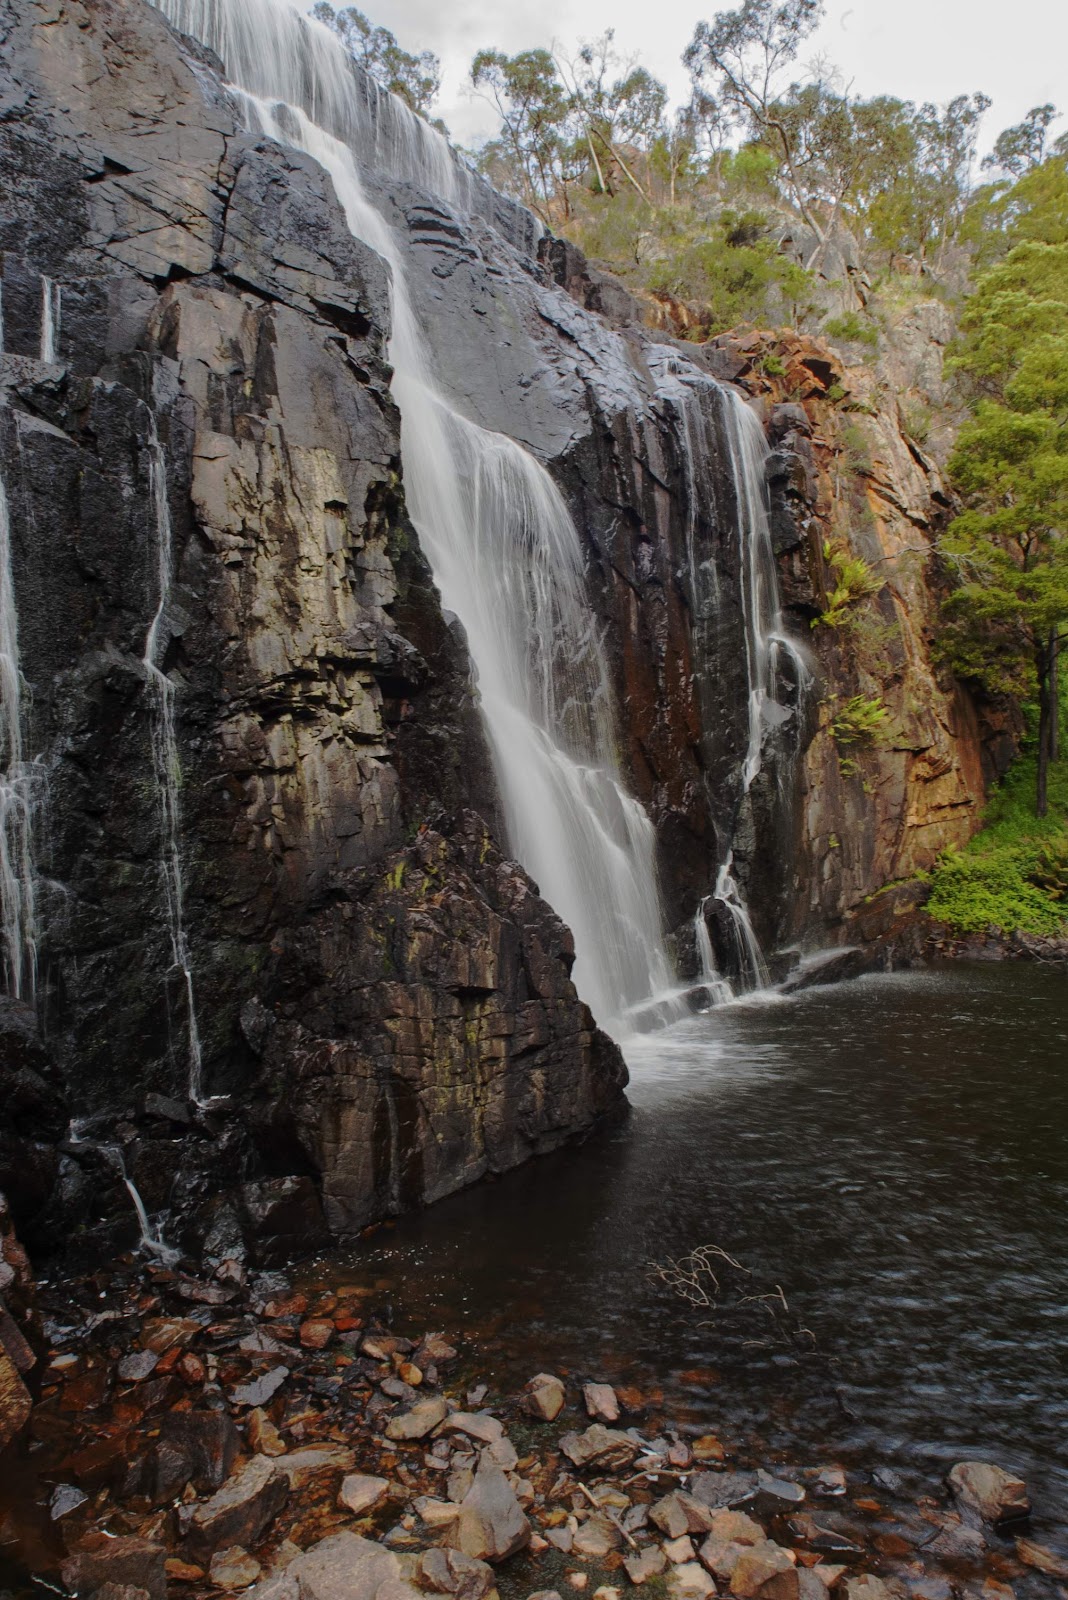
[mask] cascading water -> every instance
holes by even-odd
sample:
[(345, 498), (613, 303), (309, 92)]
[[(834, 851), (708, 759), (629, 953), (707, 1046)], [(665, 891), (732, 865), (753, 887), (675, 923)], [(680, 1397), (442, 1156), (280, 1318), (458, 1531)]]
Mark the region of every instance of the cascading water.
[(62, 306), (61, 287), (46, 276), (41, 277), (41, 318), (40, 359), (43, 363), (54, 364), (57, 359), (57, 347), (60, 330)]
[[(643, 1011), (659, 1019), (680, 1009), (662, 939), (651, 822), (621, 782), (614, 750), (611, 697), (603, 651), (584, 595), (581, 545), (562, 498), (545, 469), (512, 439), (483, 429), (458, 413), (431, 377), (406, 281), (405, 263), (390, 228), (363, 193), (355, 157), (387, 175), (408, 177), (457, 205), (508, 207), (457, 160), (443, 139), (390, 97), (367, 89), (331, 32), (302, 18), (281, 0), (158, 0), (167, 17), (221, 54), (253, 126), (308, 153), (328, 171), (352, 232), (386, 259), (393, 276), (393, 388), (401, 413), (407, 502), (443, 598), (466, 629), (512, 849), (575, 935), (575, 984), (603, 1027), (626, 1033)], [(531, 237), (532, 219), (513, 206), (516, 232)]]
[(580, 543), (564, 502), (545, 469), (513, 440), (479, 427), (456, 412), (432, 382), (423, 354), (424, 344), (406, 286), (404, 263), (390, 229), (363, 193), (352, 152), (298, 110), (247, 98), (248, 107), (266, 134), (304, 149), (328, 170), (352, 231), (386, 259), (393, 274), (393, 391), (401, 412), (407, 502), (446, 606), (461, 618), (478, 675), (481, 705), (513, 850), (575, 935), (575, 984), (603, 1026), (622, 1032), (637, 1012), (666, 1005), (672, 977), (661, 938), (652, 826), (640, 805), (625, 792), (614, 756), (611, 696), (603, 652), (585, 597)]
[(749, 717), (749, 745), (742, 772), (744, 789), (748, 790), (762, 768), (764, 740), (768, 732), (788, 720), (792, 713), (775, 698), (783, 656), (790, 658), (798, 687), (804, 689), (810, 676), (801, 650), (784, 632), (767, 500), (766, 469), (769, 447), (759, 419), (736, 391), (728, 389), (724, 423), (737, 503), (737, 521), (741, 561), (741, 592), (745, 612)]
[(706, 908), (711, 897), (705, 897), (699, 904), (694, 920), (694, 937), (699, 966), (700, 987), (705, 989), (710, 1005), (722, 1004), (733, 998), (733, 991), (729, 982), (719, 974), (706, 917)]
[[(714, 558), (698, 560), (696, 509), (701, 488), (700, 475), (725, 439), (733, 487), (741, 598), (745, 623), (748, 739), (740, 774), (743, 792), (747, 794), (763, 766), (766, 738), (797, 714), (777, 698), (786, 662), (799, 702), (812, 679), (802, 649), (784, 633), (768, 507), (766, 470), (769, 448), (761, 421), (740, 395), (671, 358), (659, 376), (659, 392), (671, 403), (680, 423), (689, 507), (686, 542), (695, 654), (700, 658), (710, 653), (720, 602), (720, 586)], [(771, 980), (744, 899), (733, 872), (733, 849), (719, 866), (714, 892), (701, 903), (695, 916), (694, 933), (704, 986), (717, 998), (730, 998), (734, 991), (717, 970), (705, 913), (710, 900), (722, 905), (732, 945), (732, 962), (741, 988), (765, 988)], [(713, 408), (708, 405), (708, 390), (715, 389), (719, 403)]]
[(202, 1050), (197, 1017), (193, 972), (185, 925), (184, 875), (180, 847), (180, 765), (175, 726), (174, 685), (160, 666), (165, 644), (165, 622), (171, 594), (173, 559), (173, 533), (167, 490), (166, 459), (155, 419), (151, 413), (149, 444), (149, 464), (157, 550), (158, 603), (145, 640), (142, 663), (155, 703), (152, 737), (153, 760), (160, 808), (161, 830), (160, 870), (163, 881), (174, 970), (181, 974), (185, 993), (188, 1061), (188, 1095), (196, 1104), (203, 1105)]
[(180, 1260), (180, 1252), (168, 1244), (164, 1235), (164, 1218), (153, 1223), (140, 1193), (128, 1172), (122, 1150), (119, 1146), (90, 1137), (91, 1120), (72, 1120), (68, 1132), (69, 1143), (74, 1147), (81, 1146), (99, 1152), (117, 1171), (129, 1196), (137, 1218), (140, 1232), (140, 1245), (143, 1250), (169, 1266)]
[(33, 770), (24, 759), (22, 731), (22, 680), (19, 655), (17, 610), (12, 568), (10, 508), (3, 476), (0, 472), (0, 765), (0, 921), (2, 925), (4, 978), (8, 994), (33, 1001), (36, 984), (37, 948), (36, 901), (32, 853), (32, 826)]

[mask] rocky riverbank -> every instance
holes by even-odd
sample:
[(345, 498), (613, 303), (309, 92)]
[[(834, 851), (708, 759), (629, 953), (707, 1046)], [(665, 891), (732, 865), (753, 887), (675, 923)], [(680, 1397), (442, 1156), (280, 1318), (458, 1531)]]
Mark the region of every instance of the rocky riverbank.
[(915, 1497), (889, 1467), (765, 1460), (745, 1443), (666, 1417), (659, 1394), (609, 1386), (588, 1373), (539, 1373), (514, 1393), (499, 1388), (441, 1333), (394, 1329), (381, 1286), (369, 1275), (326, 1286), (324, 1274), (251, 1273), (233, 1257), (208, 1270), (126, 1257), (76, 1283), (41, 1283), (35, 1302), (21, 1274), (22, 1364), (35, 1404), (0, 1412), (10, 1437), (0, 1458), (0, 1588), (30, 1593), (33, 1585), (101, 1600), (174, 1600), (242, 1592), (267, 1600), (409, 1600), (427, 1592), (470, 1599), (580, 1594), (614, 1600), (636, 1588), (681, 1600), (938, 1600), (1013, 1600), (1014, 1596), (1064, 1595), (1068, 1572), (1052, 1507), (1038, 1507), (1033, 1531), (1026, 1485), (996, 1467), (969, 1463)]

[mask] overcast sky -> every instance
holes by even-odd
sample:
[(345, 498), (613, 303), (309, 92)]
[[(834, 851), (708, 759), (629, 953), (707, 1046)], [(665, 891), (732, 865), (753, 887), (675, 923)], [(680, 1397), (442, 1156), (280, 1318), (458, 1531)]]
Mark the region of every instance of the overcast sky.
[[(985, 120), (982, 143), (987, 147), (1002, 128), (1018, 121), (1030, 107), (1050, 100), (1068, 111), (1068, 4), (1063, 0), (828, 0), (826, 20), (803, 59), (819, 51), (837, 64), (858, 94), (894, 93), (905, 99), (946, 101), (958, 93), (979, 89), (991, 96), (994, 105)], [(464, 89), (469, 61), (480, 47), (497, 47), (509, 53), (558, 42), (565, 50), (614, 26), (620, 48), (636, 55), (680, 98), (686, 98), (686, 77), (679, 60), (697, 21), (713, 14), (697, 0), (525, 0), (521, 6), (506, 0), (356, 0), (374, 21), (390, 27), (407, 49), (430, 48), (441, 57), (445, 71), (444, 91), (438, 109), (459, 142), (473, 145), (496, 130), (492, 110)], [(1068, 118), (1055, 129), (1068, 129)]]

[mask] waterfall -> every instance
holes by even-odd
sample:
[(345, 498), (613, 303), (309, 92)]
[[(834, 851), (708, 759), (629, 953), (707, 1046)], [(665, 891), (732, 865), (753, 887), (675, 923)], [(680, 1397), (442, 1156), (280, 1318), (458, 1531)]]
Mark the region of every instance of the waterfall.
[(140, 1232), (140, 1246), (147, 1253), (155, 1256), (165, 1264), (173, 1266), (180, 1258), (180, 1252), (168, 1244), (164, 1236), (162, 1218), (156, 1223), (152, 1222), (140, 1192), (129, 1175), (120, 1146), (88, 1137), (88, 1130), (91, 1125), (90, 1118), (70, 1122), (68, 1137), (70, 1144), (98, 1151), (117, 1171), (133, 1205)]
[(57, 357), (57, 346), (60, 330), (62, 304), (60, 286), (47, 277), (42, 275), (41, 280), (41, 320), (40, 359), (42, 363), (55, 364)]
[(652, 826), (641, 805), (625, 791), (615, 758), (612, 701), (604, 652), (586, 599), (580, 539), (561, 496), (545, 468), (511, 438), (481, 428), (457, 412), (433, 382), (423, 353), (425, 343), (408, 292), (403, 258), (389, 227), (364, 195), (352, 152), (297, 109), (245, 97), (250, 113), (268, 135), (306, 150), (329, 172), (352, 232), (385, 257), (393, 277), (393, 392), (400, 410), (407, 504), (446, 607), (459, 617), (467, 634), (511, 848), (575, 935), (575, 985), (602, 1025), (620, 1034), (640, 1012), (661, 1008), (673, 984), (662, 942)]
[(31, 848), (33, 769), (24, 759), (22, 733), (22, 680), (19, 655), (17, 610), (12, 568), (10, 507), (3, 476), (0, 470), (0, 765), (0, 918), (2, 925), (4, 979), (7, 991), (15, 997), (33, 1000), (36, 986), (37, 937), (34, 874)]
[(734, 997), (730, 984), (719, 974), (706, 918), (706, 908), (711, 897), (705, 897), (699, 904), (694, 920), (694, 931), (695, 945), (699, 963), (699, 976), (700, 986), (705, 989), (711, 1005), (721, 1004)]
[(735, 390), (727, 390), (725, 429), (737, 503), (742, 602), (745, 613), (749, 719), (749, 741), (742, 776), (747, 791), (762, 768), (764, 736), (792, 715), (775, 697), (782, 657), (791, 660), (799, 687), (806, 686), (810, 676), (801, 648), (784, 634), (767, 500), (766, 469), (769, 447), (760, 420)]
[(406, 500), (446, 607), (458, 616), (467, 634), (511, 849), (575, 935), (575, 985), (603, 1026), (624, 1034), (645, 1009), (661, 1014), (673, 982), (662, 939), (652, 824), (619, 777), (606, 661), (585, 595), (581, 543), (561, 496), (543, 466), (511, 439), (478, 426), (459, 413), (428, 370), (424, 338), (408, 293), (405, 261), (389, 226), (363, 193), (355, 158), (388, 177), (404, 178), (464, 209), (479, 211), (529, 246), (540, 230), (526, 212), (506, 201), (459, 162), (443, 138), (353, 67), (336, 37), (280, 0), (157, 0), (167, 17), (220, 54), (254, 126), (315, 158), (329, 173), (351, 231), (387, 260), (393, 278), (392, 388), (400, 410)]
[(293, 0), (151, 0), (178, 29), (210, 47), (224, 63), (231, 83), (252, 97), (301, 109), (316, 128), (336, 138), (378, 176), (410, 183), (464, 211), (484, 216), (517, 247), (532, 251), (543, 230), (536, 218), (522, 206), (497, 192), (461, 158), (437, 129), (354, 65), (330, 28), (307, 15), (311, 4), (298, 6)]
[(157, 549), (158, 603), (145, 640), (142, 662), (155, 703), (152, 737), (153, 762), (160, 808), (161, 836), (160, 868), (163, 881), (172, 956), (172, 969), (181, 973), (185, 993), (188, 1046), (188, 1095), (196, 1104), (203, 1105), (202, 1060), (191, 959), (185, 927), (184, 875), (180, 849), (180, 765), (175, 726), (174, 685), (160, 666), (165, 648), (165, 621), (172, 588), (173, 536), (167, 489), (166, 460), (154, 413), (150, 413), (149, 466)]
[(712, 898), (725, 909), (734, 945), (736, 962), (743, 987), (760, 990), (770, 987), (770, 976), (746, 906), (733, 875), (733, 850), (719, 869)]
[[(734, 535), (737, 542), (740, 594), (744, 619), (748, 738), (740, 773), (743, 794), (748, 792), (763, 766), (766, 739), (797, 714), (777, 698), (785, 664), (801, 698), (812, 679), (803, 649), (784, 633), (769, 515), (766, 468), (770, 451), (760, 419), (737, 391), (724, 387), (670, 356), (658, 370), (658, 393), (672, 404), (683, 443), (683, 464), (687, 493), (686, 556), (695, 653), (700, 657), (710, 652), (720, 600), (720, 585), (714, 557), (698, 561), (696, 508), (702, 488), (700, 468), (708, 474), (721, 444), (725, 441), (734, 495)], [(705, 914), (710, 899), (723, 907), (733, 947), (734, 964), (743, 988), (763, 989), (770, 983), (767, 968), (733, 869), (733, 850), (728, 847), (712, 893), (699, 906), (693, 923), (703, 982), (715, 998), (731, 997), (733, 990), (718, 974)], [(719, 404), (710, 409), (707, 396), (714, 390)]]

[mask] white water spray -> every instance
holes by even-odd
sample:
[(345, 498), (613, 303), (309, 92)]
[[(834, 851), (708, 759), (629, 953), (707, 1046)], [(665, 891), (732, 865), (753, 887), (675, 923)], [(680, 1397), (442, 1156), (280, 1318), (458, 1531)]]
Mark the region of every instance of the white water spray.
[(10, 507), (3, 476), (0, 471), (0, 769), (0, 923), (2, 927), (4, 980), (7, 992), (18, 998), (35, 999), (37, 952), (36, 898), (32, 854), (32, 808), (34, 772), (24, 758), (22, 730), (23, 681), (20, 669), (17, 610), (12, 567)]
[(166, 459), (154, 414), (150, 414), (149, 463), (157, 548), (158, 603), (146, 637), (142, 662), (155, 703), (152, 737), (153, 760), (160, 808), (161, 834), (160, 868), (163, 881), (172, 954), (172, 969), (181, 974), (185, 993), (188, 1048), (188, 1096), (198, 1105), (203, 1105), (202, 1050), (197, 1017), (193, 971), (185, 926), (185, 890), (180, 845), (180, 793), (181, 771), (175, 724), (175, 687), (160, 665), (165, 647), (165, 619), (171, 596), (173, 563), (173, 534), (167, 489)]
[(735, 955), (742, 985), (746, 989), (762, 990), (770, 987), (770, 975), (752, 925), (746, 905), (733, 875), (733, 852), (729, 852), (726, 860), (719, 869), (713, 899), (725, 909), (735, 948)]
[(41, 320), (40, 359), (42, 363), (55, 364), (57, 357), (57, 348), (60, 331), (62, 310), (61, 287), (46, 276), (41, 277)]

